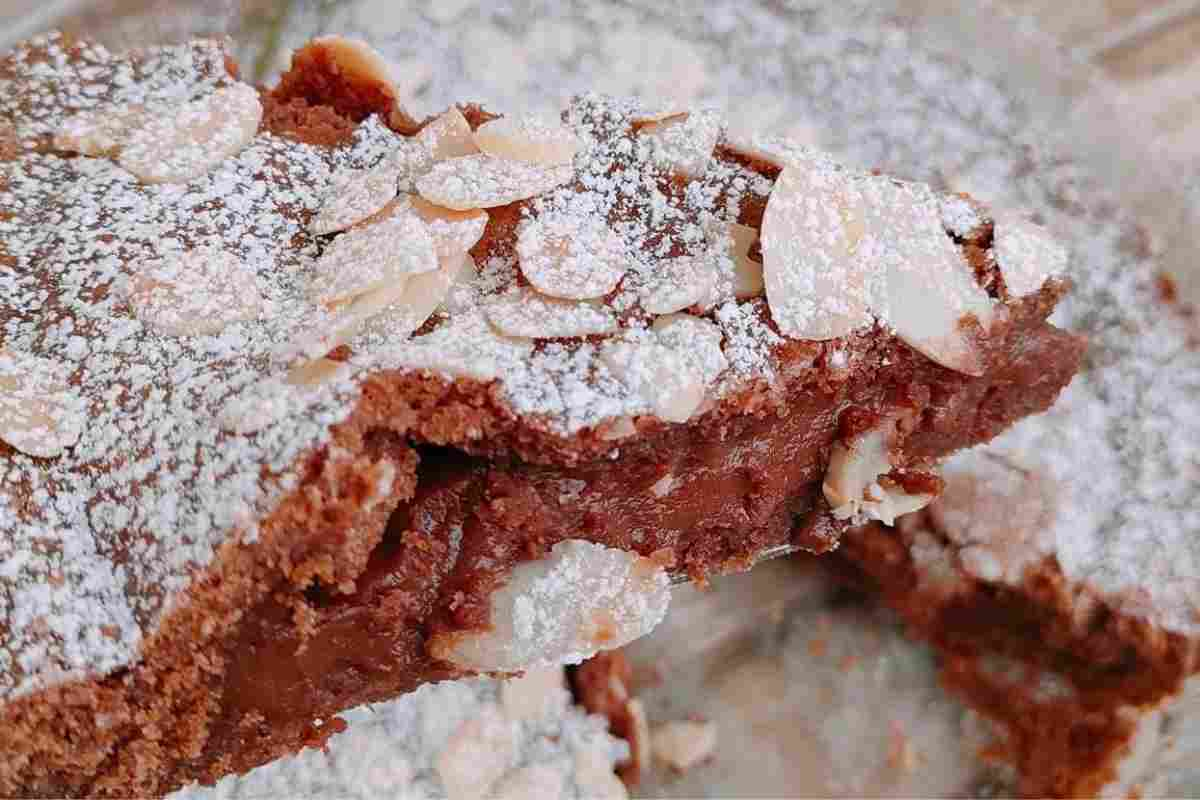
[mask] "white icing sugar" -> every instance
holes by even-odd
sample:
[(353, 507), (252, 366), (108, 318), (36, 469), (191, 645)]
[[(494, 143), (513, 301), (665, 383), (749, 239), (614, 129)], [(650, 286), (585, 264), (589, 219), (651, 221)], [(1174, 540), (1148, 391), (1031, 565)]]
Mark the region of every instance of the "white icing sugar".
[[(477, 679), (426, 685), (394, 701), (358, 708), (343, 715), (351, 724), (347, 731), (331, 738), (326, 751), (309, 749), (257, 769), (244, 776), (229, 776), (210, 789), (193, 786), (170, 795), (171, 800), (234, 800), (267, 797), (421, 798), (426, 799), (495, 796), (488, 788), (499, 790), (518, 783), (532, 766), (555, 771), (559, 778), (554, 795), (508, 795), (514, 797), (550, 796), (567, 800), (599, 797), (590, 775), (575, 769), (575, 760), (585, 755), (611, 774), (613, 767), (628, 756), (628, 744), (606, 732), (606, 719), (589, 715), (573, 704), (559, 677), (559, 687), (538, 686), (536, 711), (520, 708), (512, 702), (513, 689), (524, 680), (504, 681)], [(474, 751), (479, 761), (501, 752), (504, 758), (489, 770), (472, 769), (455, 755)], [(473, 738), (490, 746), (476, 751)]]

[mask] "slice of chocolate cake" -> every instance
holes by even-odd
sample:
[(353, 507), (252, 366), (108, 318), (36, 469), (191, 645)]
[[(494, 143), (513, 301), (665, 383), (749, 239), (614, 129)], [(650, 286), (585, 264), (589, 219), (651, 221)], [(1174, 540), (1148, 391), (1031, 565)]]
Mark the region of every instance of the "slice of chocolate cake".
[(61, 795), (159, 794), (190, 780), (211, 781), (322, 741), (339, 726), (319, 723), (349, 706), (395, 696), (430, 681), (572, 662), (645, 633), (666, 613), (669, 574), (704, 576), (748, 567), (764, 549), (785, 544), (826, 552), (851, 524), (920, 509), (940, 491), (937, 461), (1049, 406), (1077, 369), (1083, 342), (1045, 321), (1066, 288), (1062, 253), (1040, 228), (1018, 218), (992, 225), (970, 199), (843, 168), (823, 155), (781, 142), (732, 139), (717, 112), (653, 108), (593, 95), (576, 99), (559, 118), (498, 117), (466, 105), (419, 123), (399, 109), (387, 64), (362, 44), (333, 36), (303, 47), (274, 91), (245, 86), (219, 43), (204, 42), (119, 55), (56, 35), (24, 44), (0, 62), (0, 117), (8, 159), (0, 166), (0, 464), (0, 611), (0, 794)]

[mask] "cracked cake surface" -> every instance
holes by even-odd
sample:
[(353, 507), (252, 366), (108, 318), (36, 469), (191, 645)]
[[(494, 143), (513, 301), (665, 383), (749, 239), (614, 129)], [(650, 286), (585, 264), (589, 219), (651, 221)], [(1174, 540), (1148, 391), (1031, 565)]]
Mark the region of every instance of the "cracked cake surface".
[[(573, 660), (629, 640), (662, 616), (667, 568), (694, 576), (747, 566), (761, 547), (787, 542), (828, 550), (849, 521), (881, 517), (939, 490), (935, 461), (1049, 405), (1076, 368), (1083, 344), (1044, 321), (1066, 290), (1060, 256), (1035, 227), (1016, 242), (969, 199), (851, 169), (788, 142), (725, 140), (715, 111), (661, 114), (596, 94), (577, 97), (557, 120), (499, 117), (465, 105), (418, 124), (405, 114), (371, 50), (339, 36), (317, 40), (296, 54), (293, 69), (272, 92), (248, 88), (218, 41), (114, 55), (98, 46), (53, 35), (23, 44), (0, 63), (0, 113), (20, 147), (0, 167), (0, 323), (0, 520), (6, 528), (0, 686), (9, 713), (32, 733), (0, 772), (0, 786), (31, 794), (163, 790), (191, 777), (209, 780), (328, 737), (311, 720), (436, 679), (531, 666), (529, 645), (554, 641), (545, 659)], [(530, 596), (549, 609), (589, 580), (599, 587), (580, 633), (548, 639), (553, 622), (529, 617)], [(356, 671), (313, 671), (367, 625), (385, 627)], [(41, 762), (62, 726), (80, 731), (96, 746)], [(188, 723), (149, 743), (134, 732), (164, 714), (184, 714)], [(846, 449), (848, 496), (824, 475), (835, 442)], [(258, 651), (272, 653), (272, 669), (257, 675)], [(866, 458), (867, 440), (883, 442), (882, 458)], [(712, 489), (709, 505), (689, 509), (690, 498)]]

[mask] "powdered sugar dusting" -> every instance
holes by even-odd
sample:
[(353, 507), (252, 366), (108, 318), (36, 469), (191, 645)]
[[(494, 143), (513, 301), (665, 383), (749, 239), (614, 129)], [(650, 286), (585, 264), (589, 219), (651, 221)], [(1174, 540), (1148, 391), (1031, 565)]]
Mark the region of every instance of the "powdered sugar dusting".
[[(576, 777), (575, 760), (582, 757), (597, 770), (612, 774), (615, 764), (627, 757), (628, 745), (606, 732), (607, 721), (571, 704), (569, 692), (561, 686), (539, 696), (544, 712), (515, 719), (501, 718), (495, 710), (503, 705), (509, 682), (472, 679), (426, 685), (394, 701), (355, 709), (343, 715), (351, 724), (348, 730), (332, 738), (325, 750), (307, 749), (242, 776), (228, 776), (211, 789), (189, 788), (171, 795), (172, 800), (237, 800), (241, 798), (320, 796), (355, 797), (452, 798), (465, 796), (451, 792), (443, 771), (450, 772), (453, 788), (465, 788), (467, 797), (557, 798), (568, 800), (598, 797), (586, 775)], [(506, 756), (494, 771), (490, 787), (471, 782), (460, 755), (476, 740), (492, 742), (490, 752)], [(548, 771), (555, 777), (553, 794), (502, 793), (528, 785), (530, 769)]]

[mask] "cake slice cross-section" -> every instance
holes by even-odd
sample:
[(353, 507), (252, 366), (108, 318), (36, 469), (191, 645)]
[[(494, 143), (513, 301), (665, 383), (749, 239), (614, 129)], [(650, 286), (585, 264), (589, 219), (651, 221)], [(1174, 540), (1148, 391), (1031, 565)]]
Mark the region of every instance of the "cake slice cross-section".
[(667, 613), (669, 581), (749, 568), (763, 550), (783, 545), (828, 552), (851, 525), (915, 510), (940, 493), (939, 460), (1049, 406), (1079, 367), (1084, 343), (1045, 320), (1068, 288), (1052, 248), (1019, 248), (1010, 284), (982, 209), (967, 198), (840, 166), (827, 156), (774, 140), (742, 148), (725, 141), (720, 113), (701, 109), (657, 121), (634, 101), (579, 96), (555, 119), (498, 116), (466, 104), (419, 122), (401, 109), (388, 70), (361, 43), (333, 36), (303, 47), (275, 89), (248, 88), (221, 44), (207, 41), (124, 54), (56, 35), (25, 42), (0, 62), (0, 119), (18, 146), (0, 166), (0, 496), (0, 724), (0, 795), (159, 795), (191, 780), (209, 782), (327, 739), (337, 712), (443, 680), (573, 662), (646, 633)]

